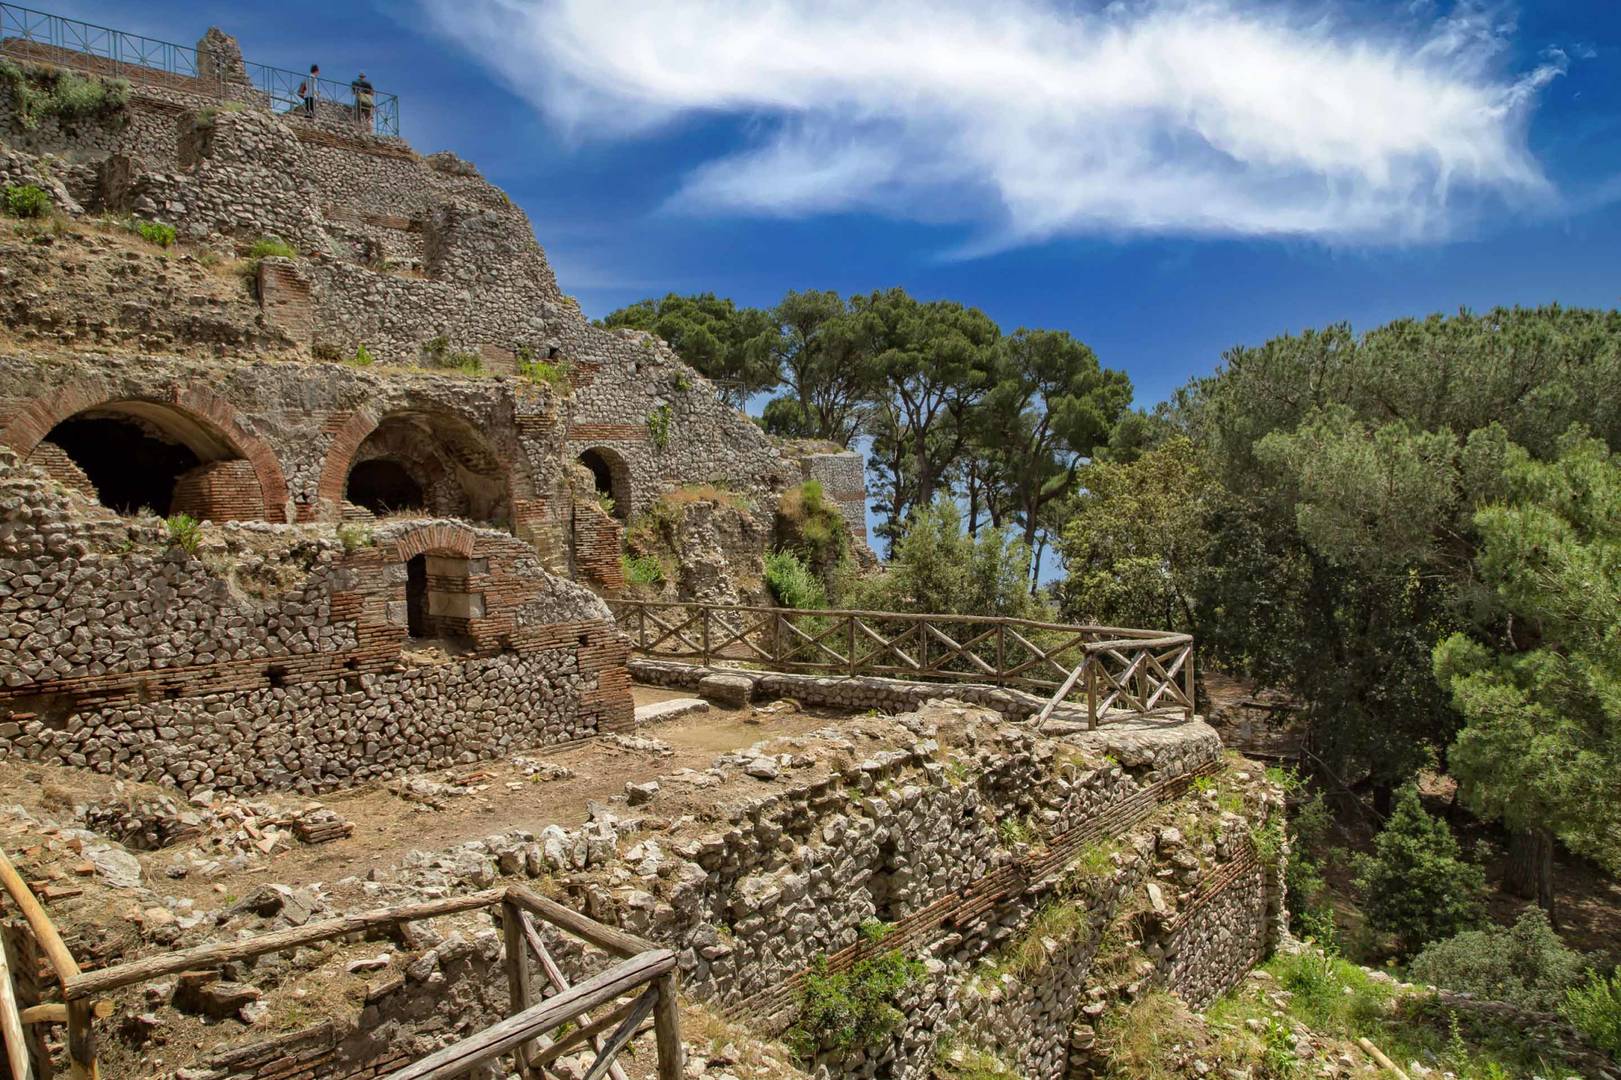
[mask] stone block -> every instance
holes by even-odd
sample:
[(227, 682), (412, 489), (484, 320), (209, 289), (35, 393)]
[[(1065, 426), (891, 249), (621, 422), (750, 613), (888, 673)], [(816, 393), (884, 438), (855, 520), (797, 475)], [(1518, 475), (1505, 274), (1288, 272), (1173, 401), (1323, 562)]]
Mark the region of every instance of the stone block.
[(698, 684), (698, 693), (712, 703), (725, 707), (738, 708), (746, 707), (751, 701), (755, 685), (754, 680), (748, 676), (737, 674), (711, 674), (701, 679)]

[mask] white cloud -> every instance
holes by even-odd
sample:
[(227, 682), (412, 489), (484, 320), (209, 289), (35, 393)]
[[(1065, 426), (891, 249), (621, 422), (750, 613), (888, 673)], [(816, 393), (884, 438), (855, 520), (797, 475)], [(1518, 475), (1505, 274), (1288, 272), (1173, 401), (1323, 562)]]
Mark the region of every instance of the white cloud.
[(1489, 204), (1550, 199), (1553, 190), (1526, 145), (1525, 129), (1539, 89), (1563, 70), (1564, 54), (1550, 51), (1530, 73), (1506, 74), (1502, 56), (1513, 25), (1495, 10), (1467, 0), (1439, 13), (1426, 3), (1423, 28), (1355, 26), (1321, 10), (1305, 19), (1295, 7), (1230, 0), (1140, 0), (1097, 5), (1010, 0), (422, 0), (437, 24), (575, 138), (627, 139), (697, 116), (745, 120), (746, 147), (702, 164), (681, 180), (674, 203), (706, 211), (799, 215), (854, 209), (972, 224), (992, 247), (1079, 232), (1311, 237), (1334, 243), (1398, 243), (1444, 238)]

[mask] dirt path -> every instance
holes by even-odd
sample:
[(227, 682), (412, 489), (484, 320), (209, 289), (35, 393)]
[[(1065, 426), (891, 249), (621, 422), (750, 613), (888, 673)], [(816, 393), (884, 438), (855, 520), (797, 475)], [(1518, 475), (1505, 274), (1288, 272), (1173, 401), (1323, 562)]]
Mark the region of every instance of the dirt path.
[[(504, 759), (413, 776), (465, 790), (459, 794), (435, 794), (429, 803), (400, 795), (381, 781), (305, 799), (287, 794), (249, 798), (289, 809), (318, 801), (355, 825), (350, 837), (319, 844), (298, 844), (237, 869), (171, 878), (165, 870), (186, 858), (190, 841), (152, 852), (137, 852), (148, 885), (163, 894), (217, 903), (221, 895), (241, 895), (268, 881), (300, 886), (358, 876), (399, 863), (412, 850), (443, 850), (469, 840), (515, 829), (538, 831), (549, 824), (575, 827), (588, 819), (592, 803), (604, 804), (624, 794), (626, 783), (641, 783), (682, 769), (705, 770), (717, 755), (772, 737), (798, 734), (828, 725), (838, 713), (802, 710), (788, 704), (741, 710), (716, 709), (637, 729), (622, 740), (609, 736), (561, 748), (541, 748)], [(7, 801), (62, 820), (72, 805), (113, 798), (114, 779), (81, 770), (16, 763), (0, 763), (0, 787)], [(637, 705), (691, 696), (658, 688), (636, 687)], [(128, 793), (153, 794), (165, 789), (125, 782)], [(543, 779), (554, 765), (569, 771), (565, 778)], [(621, 797), (616, 812), (628, 811)]]

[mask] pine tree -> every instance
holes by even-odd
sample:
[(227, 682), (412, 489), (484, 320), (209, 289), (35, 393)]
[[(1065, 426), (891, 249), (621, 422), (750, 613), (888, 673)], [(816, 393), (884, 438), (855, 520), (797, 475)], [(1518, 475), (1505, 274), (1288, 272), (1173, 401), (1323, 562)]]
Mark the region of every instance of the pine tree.
[(1409, 956), (1428, 942), (1448, 938), (1479, 923), (1484, 879), (1482, 869), (1462, 859), (1457, 843), (1445, 821), (1428, 814), (1422, 806), (1416, 785), (1409, 783), (1399, 790), (1392, 814), (1374, 844), (1374, 854), (1359, 858), (1357, 885), (1363, 891), (1368, 925), (1394, 936), (1399, 953)]

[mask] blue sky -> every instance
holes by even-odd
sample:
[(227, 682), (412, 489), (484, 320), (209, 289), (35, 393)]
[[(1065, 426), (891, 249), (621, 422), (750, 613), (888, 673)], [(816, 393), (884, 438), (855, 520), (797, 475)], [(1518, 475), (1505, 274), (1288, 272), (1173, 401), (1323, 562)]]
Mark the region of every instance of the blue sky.
[(346, 79), (363, 68), (380, 89), (400, 94), (403, 134), (423, 153), (448, 148), (474, 162), (527, 210), (564, 286), (594, 316), (646, 295), (711, 290), (746, 304), (769, 304), (790, 288), (830, 288), (849, 293), (891, 286), (980, 306), (1009, 331), (1020, 325), (1067, 328), (1132, 377), (1142, 405), (1213, 369), (1226, 347), (1344, 319), (1363, 329), (1399, 316), (1513, 304), (1614, 305), (1621, 282), (1621, 2), (1553, 0), (1508, 4), (1350, 0), (1311, 3), (1013, 1), (991, 15), (958, 0), (756, 5), (592, 0), (423, 0), (417, 3), (40, 2), (55, 12), (178, 42), (193, 42), (210, 23), (237, 35), (249, 60)]

